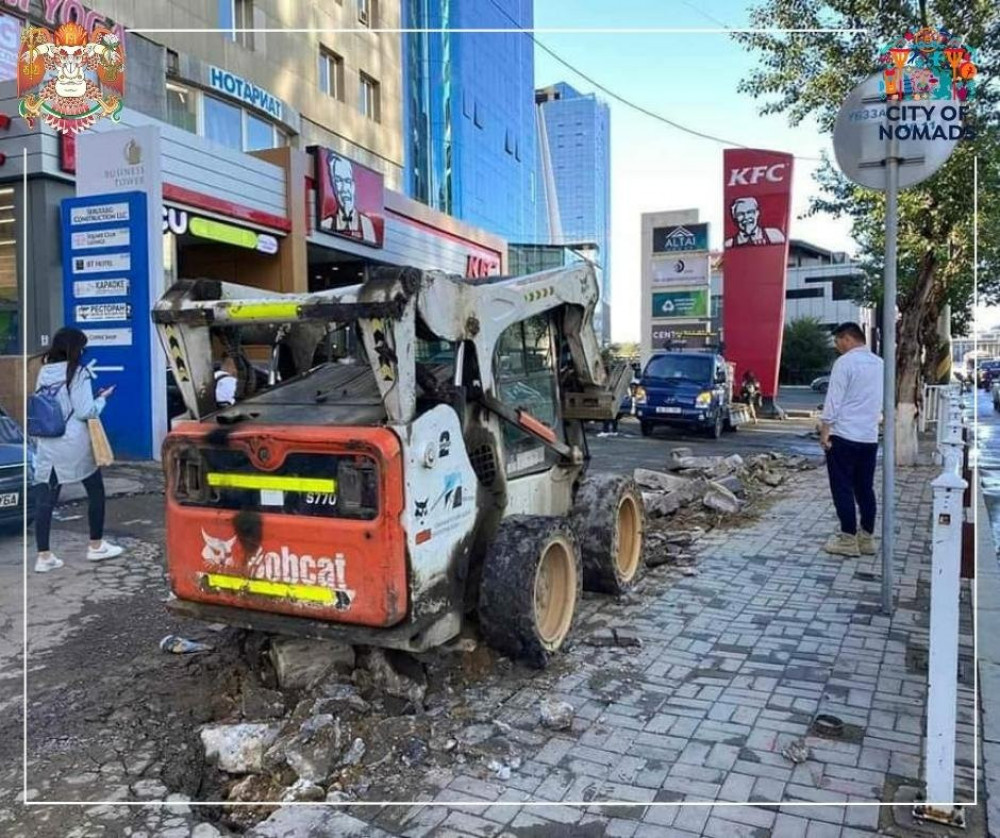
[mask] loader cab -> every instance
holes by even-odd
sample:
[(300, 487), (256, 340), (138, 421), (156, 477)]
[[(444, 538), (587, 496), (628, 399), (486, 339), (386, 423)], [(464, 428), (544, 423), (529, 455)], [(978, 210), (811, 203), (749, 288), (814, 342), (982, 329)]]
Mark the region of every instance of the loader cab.
[[(560, 356), (558, 329), (549, 314), (542, 314), (511, 325), (504, 331), (496, 345), (493, 361), (498, 398), (504, 403), (525, 411), (552, 431), (559, 440), (563, 440), (557, 360)], [(504, 423), (502, 433), (503, 456), (507, 478), (514, 478), (550, 468), (557, 460), (552, 451), (535, 438), (509, 423)]]

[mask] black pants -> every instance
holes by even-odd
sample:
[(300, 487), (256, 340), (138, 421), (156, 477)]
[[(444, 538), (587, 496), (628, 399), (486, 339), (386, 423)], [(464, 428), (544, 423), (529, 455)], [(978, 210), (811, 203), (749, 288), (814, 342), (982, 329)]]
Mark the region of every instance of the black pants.
[(876, 515), (876, 499), (874, 483), (878, 444), (854, 442), (837, 436), (830, 436), (832, 446), (825, 454), (832, 496), (842, 533), (857, 534), (857, 524), (856, 505), (860, 513), (861, 526), (867, 533), (873, 533)]
[[(37, 495), (36, 520), (35, 528), (38, 552), (48, 552), (50, 548), (50, 534), (53, 511), (58, 501), (61, 486), (54, 468), (47, 484), (38, 484), (35, 488)], [(100, 468), (82, 482), (88, 497), (88, 519), (91, 541), (102, 541), (105, 515), (105, 490)]]

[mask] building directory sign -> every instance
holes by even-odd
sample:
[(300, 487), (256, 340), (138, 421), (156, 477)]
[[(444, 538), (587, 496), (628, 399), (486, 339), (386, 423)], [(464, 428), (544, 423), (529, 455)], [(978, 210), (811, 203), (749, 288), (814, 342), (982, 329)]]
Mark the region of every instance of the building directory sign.
[(657, 227), (652, 229), (652, 253), (677, 253), (689, 251), (708, 251), (708, 223), (698, 223), (665, 227)]
[(706, 324), (702, 322), (684, 322), (652, 323), (650, 330), (651, 349), (700, 349), (714, 346), (717, 342), (715, 333), (711, 332)]
[(690, 320), (709, 317), (709, 291), (707, 287), (652, 293), (652, 317), (661, 319), (674, 318)]
[(88, 337), (88, 358), (92, 358), (99, 377), (94, 389), (115, 385), (116, 392), (101, 417), (115, 453), (124, 459), (149, 459), (153, 456), (151, 427), (152, 405), (150, 354), (143, 350), (150, 342), (149, 256), (147, 196), (140, 191), (65, 199), (62, 203), (61, 222), (64, 283), (64, 305), (69, 325), (83, 331)]
[(652, 285), (681, 284), (704, 284), (709, 282), (709, 257), (707, 253), (685, 253), (664, 257), (651, 259)]

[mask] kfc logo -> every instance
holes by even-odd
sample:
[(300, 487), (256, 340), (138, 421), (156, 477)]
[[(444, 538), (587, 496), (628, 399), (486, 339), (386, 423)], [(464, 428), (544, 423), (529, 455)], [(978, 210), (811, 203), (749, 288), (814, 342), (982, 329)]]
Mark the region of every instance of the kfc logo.
[(762, 246), (785, 243), (785, 234), (780, 228), (763, 226), (761, 222), (761, 212), (758, 200), (753, 197), (740, 197), (733, 201), (730, 207), (730, 214), (737, 228), (737, 233), (735, 237), (726, 239), (723, 245), (726, 249), (745, 246)]
[(768, 166), (761, 166), (747, 167), (731, 170), (727, 186), (748, 185), (755, 185), (762, 180), (773, 183), (781, 183), (784, 179), (784, 170), (788, 168), (786, 163), (778, 163)]

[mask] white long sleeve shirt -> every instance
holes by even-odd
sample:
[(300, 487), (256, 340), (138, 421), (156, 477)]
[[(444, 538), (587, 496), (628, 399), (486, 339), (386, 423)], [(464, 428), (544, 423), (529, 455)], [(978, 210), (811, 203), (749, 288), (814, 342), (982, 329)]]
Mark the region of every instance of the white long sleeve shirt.
[(866, 346), (858, 346), (841, 355), (833, 365), (821, 418), (830, 428), (831, 434), (852, 441), (866, 443), (878, 443), (879, 425), (883, 403), (883, 360), (870, 351)]

